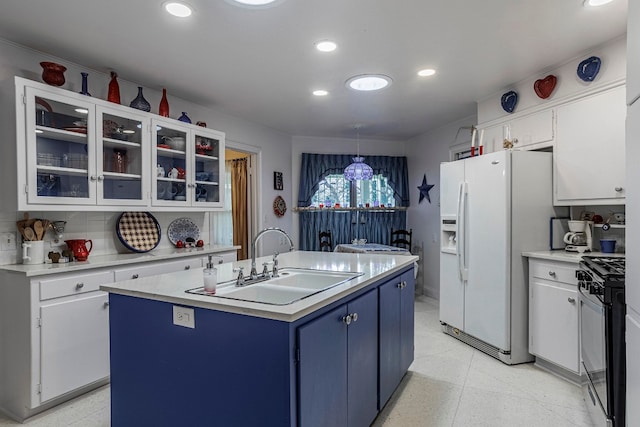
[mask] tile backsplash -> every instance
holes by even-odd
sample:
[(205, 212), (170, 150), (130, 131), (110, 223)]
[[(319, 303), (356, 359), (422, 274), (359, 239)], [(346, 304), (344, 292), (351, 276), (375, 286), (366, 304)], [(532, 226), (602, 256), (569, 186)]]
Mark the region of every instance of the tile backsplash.
[[(55, 233), (50, 228), (45, 234), (45, 252), (52, 251), (60, 251), (66, 248), (64, 240), (73, 239), (91, 239), (93, 244), (91, 255), (106, 255), (120, 253), (132, 253), (124, 247), (118, 238), (115, 228), (120, 212), (29, 212), (29, 217), (47, 219), (51, 221), (66, 221), (65, 231), (62, 240), (57, 243)], [(16, 221), (23, 219), (23, 212), (0, 212), (0, 265), (21, 263), (22, 257), (22, 238), (16, 229)], [(178, 218), (187, 217), (197, 225), (200, 231), (200, 237), (208, 245), (212, 240), (209, 224), (209, 214), (205, 212), (156, 212), (152, 214), (159, 222), (161, 229), (161, 238), (158, 248), (169, 248), (173, 247), (166, 234), (166, 230), (171, 222)]]

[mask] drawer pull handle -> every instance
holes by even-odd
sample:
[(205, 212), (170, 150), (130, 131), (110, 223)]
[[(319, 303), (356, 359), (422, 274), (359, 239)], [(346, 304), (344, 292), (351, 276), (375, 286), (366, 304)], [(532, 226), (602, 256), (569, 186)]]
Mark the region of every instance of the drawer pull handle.
[(137, 274), (133, 274), (132, 276), (132, 279), (137, 279), (139, 278), (139, 274), (135, 273)]
[(556, 275), (555, 271), (550, 271), (548, 272), (549, 276), (553, 277), (557, 276)]
[(575, 298), (569, 297), (568, 300), (569, 303), (574, 304), (575, 304)]
[(188, 270), (192, 267), (190, 265), (186, 265), (184, 268), (186, 270)]
[(84, 287), (84, 283), (80, 282), (76, 284), (76, 290), (79, 290), (83, 288)]
[(615, 187), (615, 191), (618, 192), (620, 192), (624, 189), (621, 187)]

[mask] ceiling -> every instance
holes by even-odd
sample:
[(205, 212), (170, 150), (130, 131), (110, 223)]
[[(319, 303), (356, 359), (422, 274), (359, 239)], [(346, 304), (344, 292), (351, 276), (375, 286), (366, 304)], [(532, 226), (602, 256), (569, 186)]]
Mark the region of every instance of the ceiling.
[[(155, 89), (166, 87), (169, 94), (294, 135), (330, 137), (349, 137), (360, 127), (360, 135), (376, 139), (403, 140), (476, 112), (476, 101), (626, 32), (627, 0), (617, 0), (599, 8), (585, 8), (580, 0), (284, 0), (269, 8), (251, 9), (235, 6), (231, 0), (187, 0), (194, 10), (192, 17), (181, 19), (171, 17), (162, 9), (162, 0), (111, 0), (107, 1), (47, 0), (14, 0), (2, 3), (0, 37), (97, 70), (118, 72), (121, 78)], [(345, 81), (352, 75), (377, 72), (392, 77), (393, 84), (380, 92), (359, 93), (346, 88)], [(313, 48), (316, 41), (329, 38), (339, 43), (337, 51), (322, 54)], [(436, 68), (436, 76), (419, 78), (416, 72), (423, 68)], [(315, 97), (310, 92), (321, 87), (331, 93), (325, 97)]]

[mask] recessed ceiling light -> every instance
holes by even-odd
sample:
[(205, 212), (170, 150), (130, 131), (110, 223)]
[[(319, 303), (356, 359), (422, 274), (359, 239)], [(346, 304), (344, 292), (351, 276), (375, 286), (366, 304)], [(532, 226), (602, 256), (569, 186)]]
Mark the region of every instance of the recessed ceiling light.
[(325, 90), (315, 90), (311, 93), (316, 96), (327, 96), (329, 92)]
[(613, 0), (585, 0), (584, 2), (584, 6), (591, 6), (595, 7), (597, 6), (601, 6), (605, 4), (609, 3)]
[(191, 15), (192, 11), (191, 7), (186, 4), (177, 2), (169, 2), (164, 4), (164, 7), (167, 12), (174, 16), (183, 18)]
[(334, 51), (337, 47), (337, 45), (335, 42), (328, 40), (323, 40), (316, 43), (316, 49), (322, 52), (330, 52)]
[(423, 69), (417, 72), (418, 76), (425, 77), (434, 75), (436, 72), (436, 70), (432, 69)]
[(365, 74), (352, 77), (347, 80), (346, 84), (349, 88), (360, 91), (374, 91), (382, 89), (386, 87), (392, 83), (392, 79), (386, 75), (378, 74)]
[(254, 6), (262, 6), (267, 5), (271, 3), (273, 3), (277, 0), (233, 0), (233, 2), (243, 4), (241, 5)]

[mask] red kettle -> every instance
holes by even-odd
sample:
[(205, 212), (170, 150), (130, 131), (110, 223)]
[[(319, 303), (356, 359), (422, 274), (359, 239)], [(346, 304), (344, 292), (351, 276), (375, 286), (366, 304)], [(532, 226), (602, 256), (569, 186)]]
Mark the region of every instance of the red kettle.
[[(92, 240), (78, 239), (74, 239), (70, 240), (65, 240), (65, 242), (73, 254), (75, 259), (78, 261), (86, 261), (92, 248)], [(86, 243), (90, 244), (88, 250), (87, 248)]]

